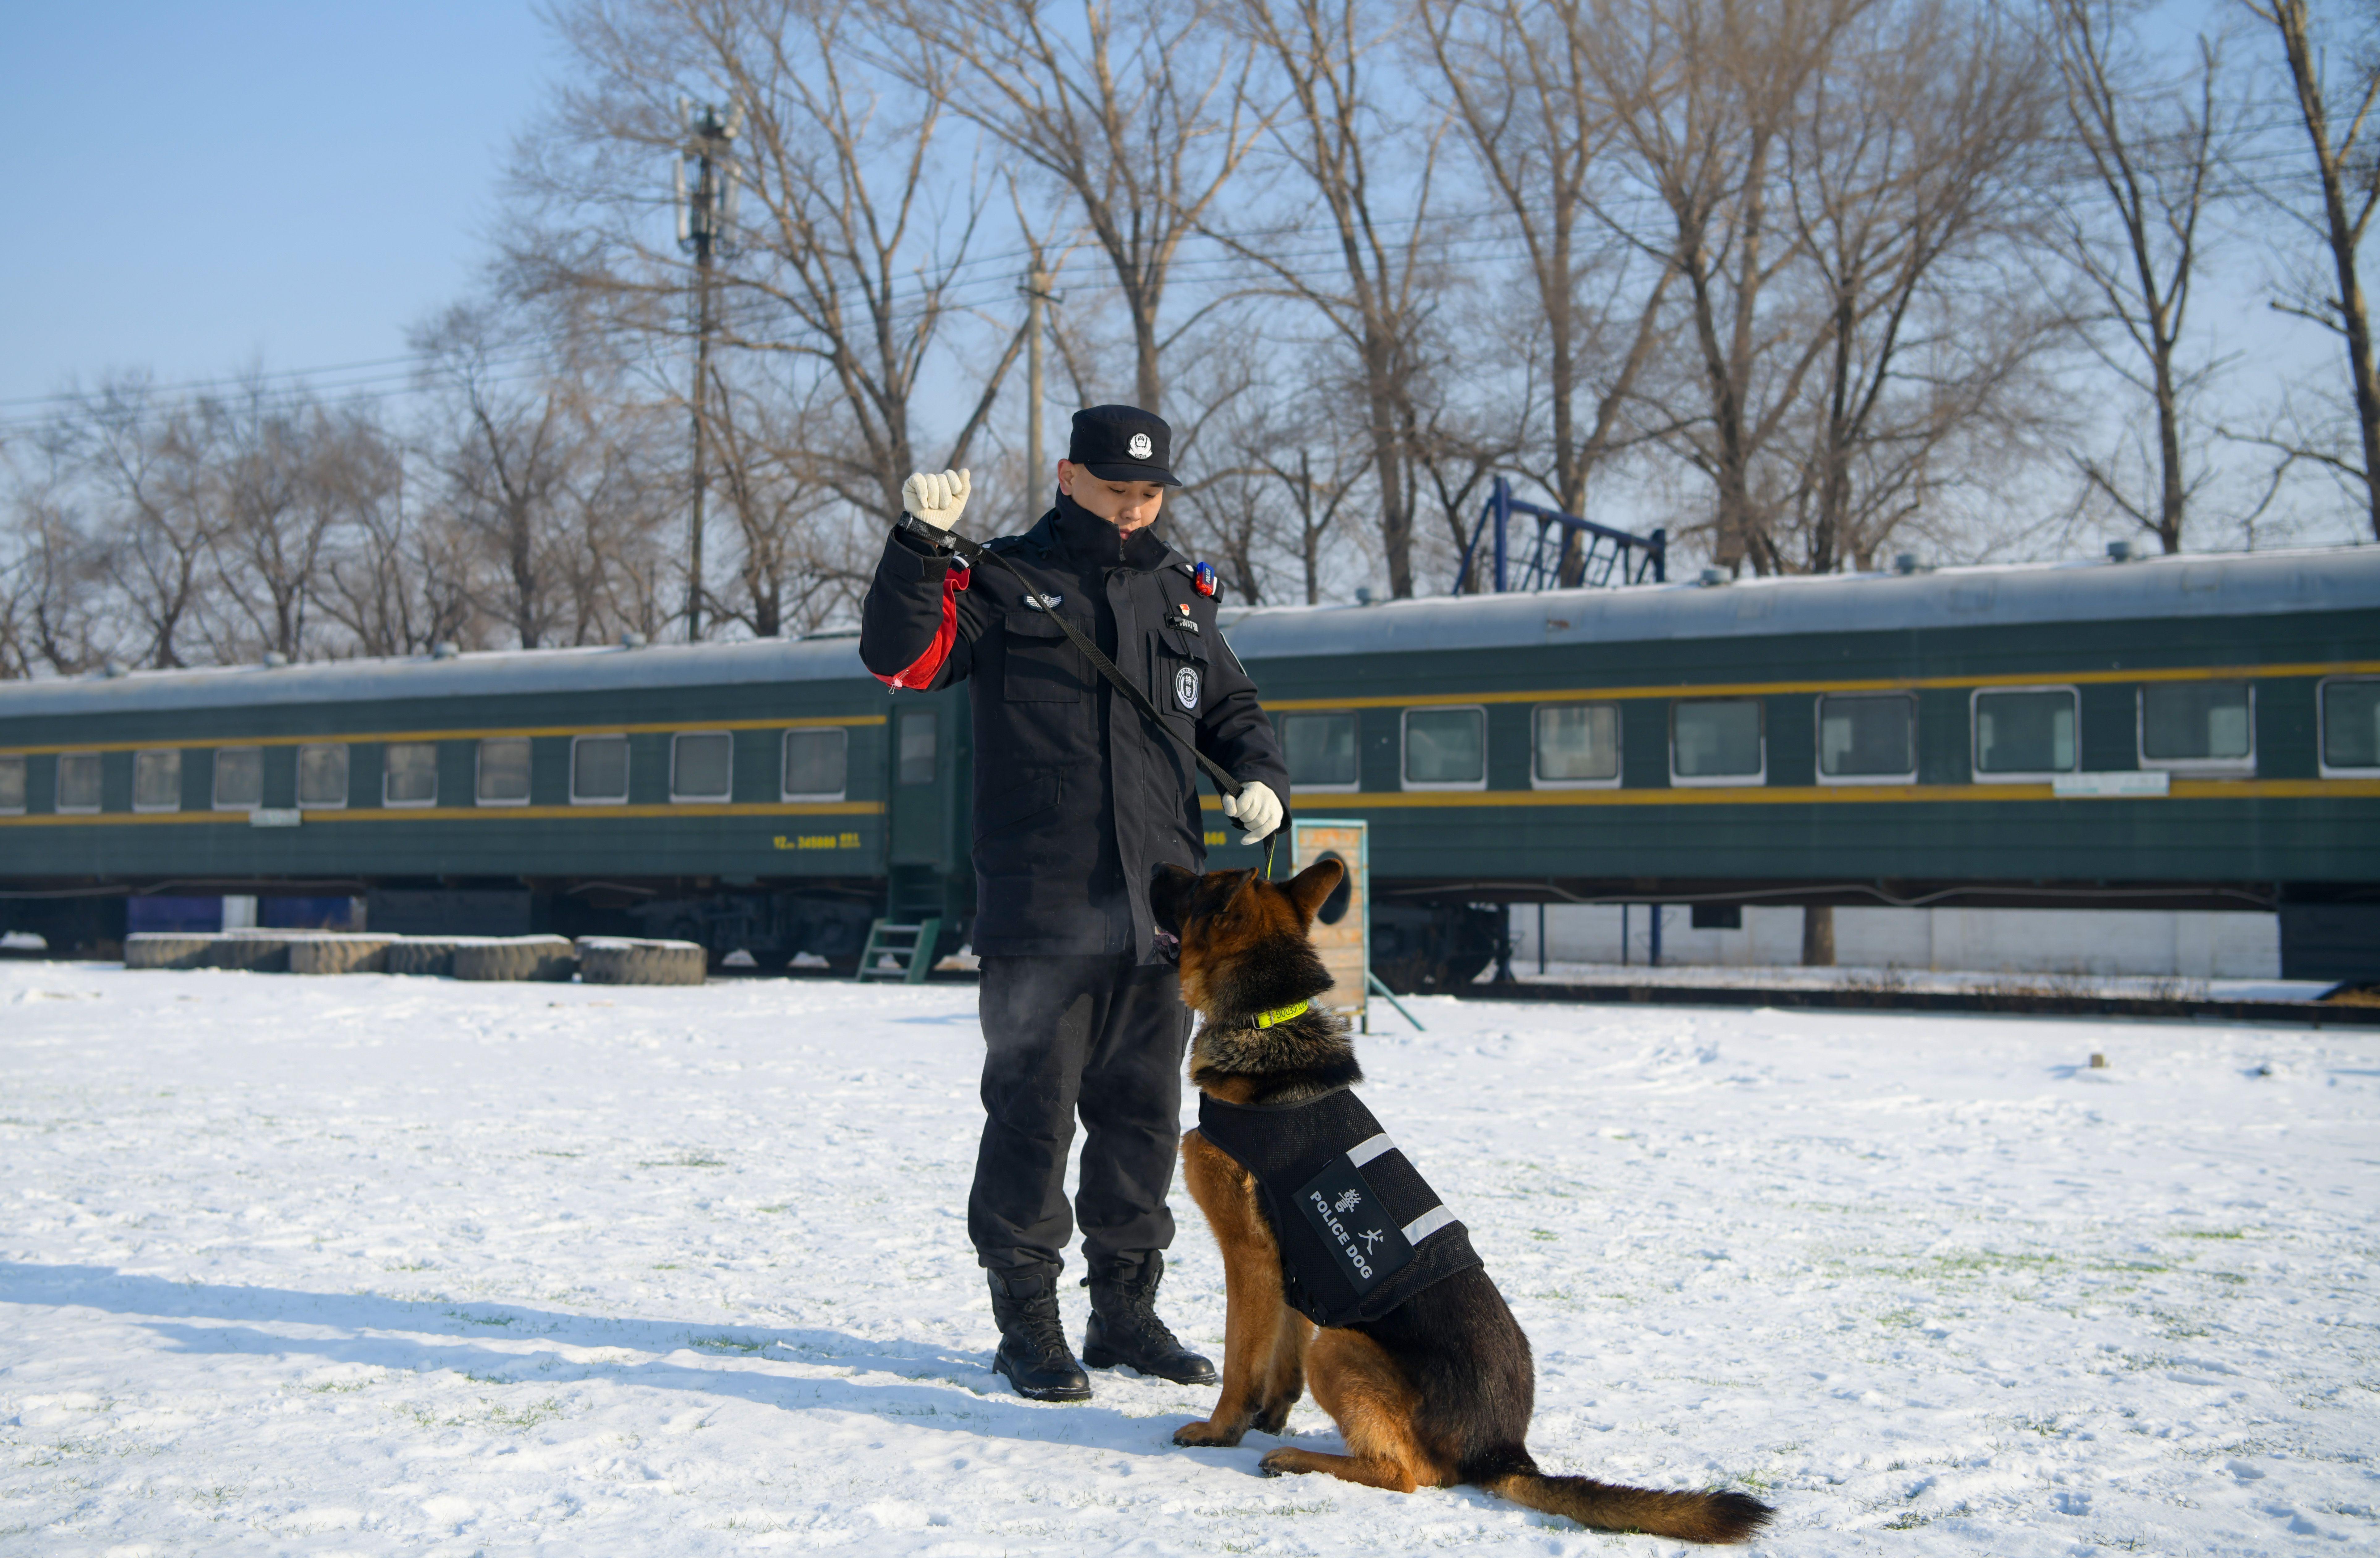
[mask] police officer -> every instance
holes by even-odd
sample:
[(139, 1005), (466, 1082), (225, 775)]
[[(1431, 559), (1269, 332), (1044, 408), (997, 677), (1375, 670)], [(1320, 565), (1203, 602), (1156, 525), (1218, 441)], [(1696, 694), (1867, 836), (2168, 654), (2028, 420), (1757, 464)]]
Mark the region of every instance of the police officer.
[[(988, 1047), (980, 1089), (987, 1116), (969, 1203), (968, 1232), (989, 1279), (1001, 1340), (994, 1366), (1022, 1395), (1049, 1400), (1087, 1400), (1090, 1386), (1062, 1333), (1056, 1295), (1062, 1250), (1074, 1231), (1062, 1183), (1077, 1112), (1087, 1131), (1076, 1201), (1092, 1304), (1084, 1359), (1192, 1384), (1214, 1380), (1211, 1362), (1180, 1345), (1153, 1307), (1174, 1223), (1166, 1203), (1177, 1150), (1182, 1070), (1191, 1023), (1149, 912), (1148, 885), (1160, 864), (1201, 868), (1205, 829), (1187, 737), (1245, 786), (1225, 807), (1256, 843), (1281, 825), (1287, 771), (1253, 684), (1218, 631), (1212, 577), (1167, 546), (1158, 524), (1171, 474), (1169, 425), (1138, 408), (1102, 405), (1075, 413), (1054, 506), (1026, 533), (988, 542), (1016, 572), (987, 560), (969, 571), (908, 528), (892, 530), (864, 605), (860, 653), (869, 669), (897, 690), (970, 682), (974, 732), (975, 949), (981, 958), (980, 1018)], [(940, 532), (960, 520), (972, 487), (965, 471), (912, 475), (903, 489), (906, 513)], [(1155, 701), (1173, 734), (1158, 729), (1075, 648), (1050, 613), (1061, 614)]]

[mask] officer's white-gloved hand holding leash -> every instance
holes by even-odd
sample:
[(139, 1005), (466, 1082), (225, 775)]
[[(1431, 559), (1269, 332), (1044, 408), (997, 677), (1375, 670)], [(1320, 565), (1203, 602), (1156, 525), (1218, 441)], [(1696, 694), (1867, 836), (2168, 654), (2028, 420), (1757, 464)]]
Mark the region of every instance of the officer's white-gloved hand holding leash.
[(942, 531), (949, 531), (961, 517), (971, 493), (971, 472), (965, 469), (946, 470), (941, 473), (917, 472), (908, 477), (902, 487), (903, 508), (914, 517)]
[(1282, 819), (1284, 809), (1280, 800), (1269, 786), (1259, 782), (1245, 785), (1238, 797), (1222, 797), (1222, 809), (1227, 816), (1240, 821), (1245, 830), (1241, 843), (1254, 845), (1277, 830)]

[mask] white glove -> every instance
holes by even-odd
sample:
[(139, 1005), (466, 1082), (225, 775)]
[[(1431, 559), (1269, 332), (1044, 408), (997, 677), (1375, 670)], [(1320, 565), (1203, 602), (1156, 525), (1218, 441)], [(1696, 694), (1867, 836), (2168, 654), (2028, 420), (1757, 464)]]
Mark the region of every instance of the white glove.
[(941, 530), (948, 531), (959, 519), (971, 494), (971, 472), (964, 469), (939, 473), (917, 472), (905, 480), (902, 492), (904, 509), (911, 516)]
[(1237, 797), (1222, 797), (1222, 808), (1227, 817), (1238, 819), (1245, 825), (1241, 843), (1254, 845), (1279, 828), (1283, 816), (1283, 805), (1268, 785), (1261, 783), (1246, 784)]

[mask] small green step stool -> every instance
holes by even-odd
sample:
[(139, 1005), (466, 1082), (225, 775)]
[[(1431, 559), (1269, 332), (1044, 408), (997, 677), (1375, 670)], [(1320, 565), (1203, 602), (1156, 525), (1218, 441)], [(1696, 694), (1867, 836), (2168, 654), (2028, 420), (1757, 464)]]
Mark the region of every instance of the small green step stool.
[[(857, 981), (898, 979), (910, 985), (924, 982), (930, 968), (941, 922), (940, 917), (929, 917), (915, 924), (892, 924), (880, 918), (872, 922), (856, 976)], [(897, 966), (880, 969), (877, 964), (883, 955), (890, 955)]]

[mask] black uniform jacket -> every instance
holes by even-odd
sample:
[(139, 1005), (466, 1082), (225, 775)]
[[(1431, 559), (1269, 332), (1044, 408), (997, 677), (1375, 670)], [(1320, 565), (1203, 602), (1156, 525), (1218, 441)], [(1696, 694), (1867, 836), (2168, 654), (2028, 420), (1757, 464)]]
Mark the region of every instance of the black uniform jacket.
[(1289, 1105), (1235, 1105), (1201, 1093), (1198, 1132), (1256, 1178), (1279, 1248), (1287, 1302), (1321, 1326), (1343, 1326), (1379, 1319), (1430, 1285), (1481, 1264), (1466, 1232), (1352, 1090), (1342, 1089)]
[[(891, 534), (863, 609), (860, 655), (869, 669), (894, 688), (933, 688), (969, 679), (974, 732), (974, 853), (978, 895), (972, 945), (982, 955), (1132, 954), (1144, 962), (1157, 955), (1148, 888), (1159, 864), (1202, 869), (1205, 835), (1193, 759), (1109, 686), (1007, 570), (989, 561), (969, 571), (898, 529)], [(1188, 562), (1157, 536), (1162, 521), (1126, 537), (1063, 495), (1026, 534), (989, 542), (1148, 694), (1173, 726), (1241, 783), (1264, 782), (1287, 805), (1290, 790), (1285, 765), (1253, 683), (1220, 635), (1214, 601), (1196, 592)]]

